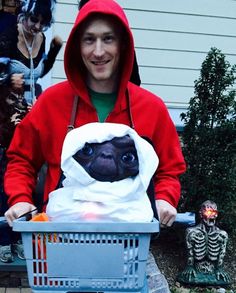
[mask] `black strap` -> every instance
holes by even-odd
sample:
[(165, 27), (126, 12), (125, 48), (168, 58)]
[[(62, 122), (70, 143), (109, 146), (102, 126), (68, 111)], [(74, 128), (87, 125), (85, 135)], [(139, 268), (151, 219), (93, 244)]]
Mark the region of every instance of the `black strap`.
[(133, 120), (132, 116), (131, 107), (129, 93), (128, 88), (125, 93), (126, 97), (127, 105), (128, 109), (128, 113), (130, 122), (130, 127), (133, 129), (135, 129)]
[(79, 97), (78, 96), (74, 96), (73, 104), (71, 114), (70, 120), (70, 124), (67, 126), (67, 130), (68, 132), (74, 129), (75, 125), (75, 121), (77, 112)]
[[(75, 128), (75, 122), (77, 111), (79, 98), (78, 96), (74, 96), (73, 104), (71, 114), (70, 120), (70, 124), (67, 127), (67, 132), (69, 132)], [(59, 180), (55, 189), (57, 189), (61, 187), (62, 187), (62, 182), (65, 178), (65, 177), (62, 171), (61, 170), (61, 174)]]

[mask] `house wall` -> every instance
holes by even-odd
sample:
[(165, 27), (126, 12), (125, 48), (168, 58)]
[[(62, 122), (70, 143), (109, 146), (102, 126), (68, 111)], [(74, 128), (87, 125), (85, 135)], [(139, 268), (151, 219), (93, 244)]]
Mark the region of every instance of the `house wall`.
[[(178, 115), (187, 108), (189, 100), (193, 95), (194, 91), (194, 82), (199, 76), (199, 71), (202, 63), (211, 47), (216, 47), (221, 50), (225, 54), (228, 61), (232, 64), (236, 64), (236, 0), (164, 0), (149, 0), (145, 1), (139, 0), (117, 0), (125, 10), (131, 26), (134, 36), (137, 56), (142, 83), (143, 87), (162, 97), (170, 111), (172, 117), (177, 125), (182, 125)], [(68, 36), (77, 13), (78, 0), (57, 0), (57, 7), (52, 34), (57, 34), (62, 37), (65, 45)], [(64, 45), (52, 70), (52, 84), (56, 83), (65, 79), (63, 64)]]

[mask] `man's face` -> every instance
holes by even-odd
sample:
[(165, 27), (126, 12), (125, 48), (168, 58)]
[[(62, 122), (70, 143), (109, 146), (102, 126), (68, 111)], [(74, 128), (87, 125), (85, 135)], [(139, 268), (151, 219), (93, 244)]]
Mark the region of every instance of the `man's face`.
[(121, 31), (115, 21), (113, 21), (109, 18), (105, 18), (101, 16), (101, 18), (97, 17), (85, 24), (81, 37), (80, 42), (81, 57), (87, 70), (87, 80), (88, 86), (95, 90), (95, 91), (99, 89), (101, 84), (112, 85), (118, 84), (117, 83), (121, 50)]

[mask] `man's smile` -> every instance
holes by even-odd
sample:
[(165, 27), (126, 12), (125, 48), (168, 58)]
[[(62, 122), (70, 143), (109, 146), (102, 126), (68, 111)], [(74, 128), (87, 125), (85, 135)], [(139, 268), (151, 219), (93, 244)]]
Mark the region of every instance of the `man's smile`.
[(91, 60), (92, 64), (97, 65), (103, 65), (107, 64), (110, 60), (106, 60), (102, 61), (92, 61)]

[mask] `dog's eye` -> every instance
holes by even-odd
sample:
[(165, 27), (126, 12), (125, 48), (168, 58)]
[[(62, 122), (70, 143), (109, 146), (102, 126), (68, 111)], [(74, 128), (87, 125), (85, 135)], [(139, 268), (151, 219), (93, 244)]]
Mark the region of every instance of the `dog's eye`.
[(84, 147), (81, 149), (81, 153), (84, 155), (89, 156), (91, 156), (94, 152), (93, 148), (90, 144), (86, 143)]
[(125, 163), (132, 163), (137, 159), (136, 155), (131, 152), (129, 152), (125, 153), (122, 157), (122, 161)]

